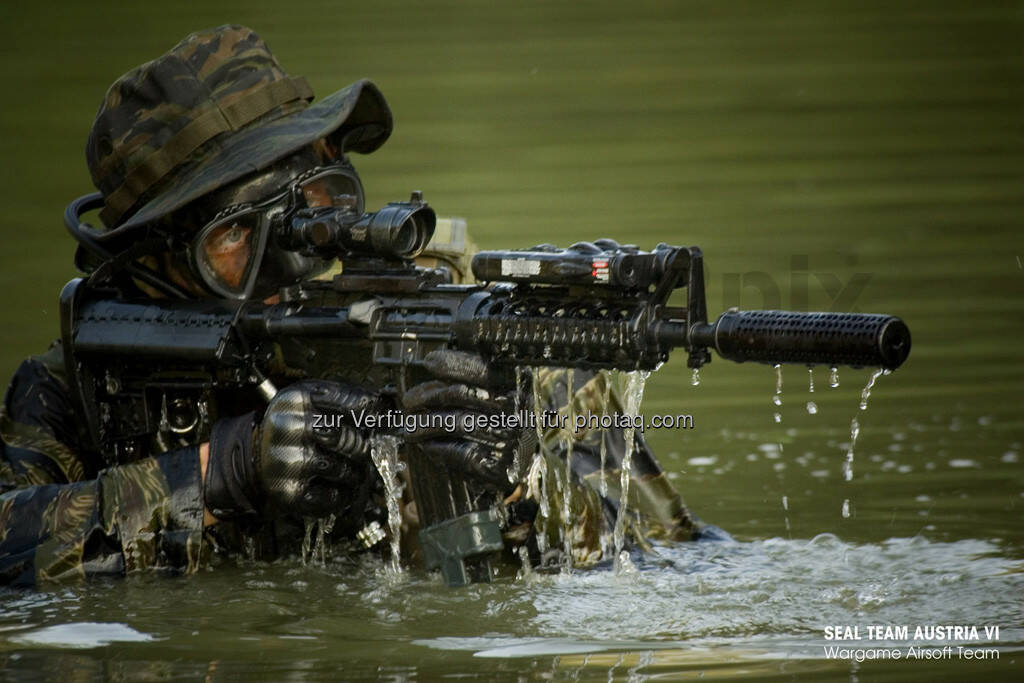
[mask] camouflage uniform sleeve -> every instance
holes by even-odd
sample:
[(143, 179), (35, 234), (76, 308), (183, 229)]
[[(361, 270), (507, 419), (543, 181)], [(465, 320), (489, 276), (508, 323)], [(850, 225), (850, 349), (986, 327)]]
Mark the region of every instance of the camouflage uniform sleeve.
[[(542, 466), (545, 471), (563, 471), (571, 439), (572, 443), (571, 476), (585, 484), (564, 500), (564, 486), (547, 486), (535, 476), (529, 487), (531, 493), (556, 498), (547, 510), (552, 520), (539, 519), (538, 528), (558, 529), (560, 516), (567, 508), (574, 525), (573, 544), (574, 562), (581, 566), (601, 560), (602, 514), (611, 514), (609, 522), (614, 523), (620, 503), (622, 467), (626, 452), (627, 431), (620, 427), (601, 428), (586, 426), (577, 433), (569, 416), (569, 382), (572, 377), (572, 415), (624, 414), (626, 386), (624, 373), (601, 370), (596, 372), (580, 370), (570, 372), (561, 368), (534, 368), (535, 408), (558, 416), (541, 434), (541, 450), (547, 462)], [(702, 525), (692, 514), (668, 479), (642, 434), (636, 431), (633, 435), (628, 508), (631, 513), (626, 522), (627, 533), (638, 543), (651, 538), (690, 540), (696, 536)], [(565, 423), (566, 430), (556, 426)]]
[(52, 357), (29, 358), (16, 372), (0, 410), (0, 531), (0, 584), (30, 585), (79, 579), (93, 575), (118, 575), (140, 569), (161, 568), (182, 572), (193, 572), (201, 565), (203, 504), (197, 446), (101, 471), (77, 456), (74, 417), (66, 389), (57, 372), (50, 373)]

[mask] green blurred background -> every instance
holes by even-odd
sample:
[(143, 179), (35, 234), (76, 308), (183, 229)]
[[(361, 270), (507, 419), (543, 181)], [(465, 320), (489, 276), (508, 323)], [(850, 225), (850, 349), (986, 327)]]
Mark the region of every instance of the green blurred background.
[[(464, 216), (481, 248), (506, 248), (609, 236), (650, 248), (660, 241), (701, 246), (705, 253), (710, 314), (732, 305), (892, 313), (904, 317), (913, 332), (914, 348), (905, 368), (879, 380), (866, 413), (856, 409), (869, 371), (840, 370), (840, 388), (829, 389), (827, 369), (815, 370), (816, 394), (809, 396), (806, 368), (785, 368), (781, 408), (771, 404), (777, 378), (770, 368), (713, 361), (693, 388), (681, 353), (649, 380), (645, 411), (693, 414), (694, 430), (647, 434), (671, 476), (695, 511), (746, 541), (834, 533), (854, 544), (904, 537), (973, 544), (1017, 570), (1024, 554), (1022, 441), (1024, 302), (1024, 3), (985, 0), (715, 2), (273, 2), (7, 3), (0, 7), (3, 101), (0, 111), (0, 293), (0, 375), (8, 375), (25, 356), (42, 351), (58, 333), (57, 294), (72, 272), (73, 246), (60, 221), (66, 202), (91, 190), (82, 149), (104, 89), (120, 74), (170, 48), (191, 31), (227, 22), (248, 24), (262, 34), (288, 71), (306, 76), (321, 97), (362, 76), (376, 80), (393, 107), (397, 127), (391, 140), (373, 156), (355, 159), (373, 208), (420, 188), (439, 214)], [(1024, 620), (1017, 591), (986, 590), (986, 607), (962, 597), (944, 601), (945, 585), (914, 584), (894, 603), (911, 616), (923, 614), (1011, 626)], [(820, 615), (768, 604), (758, 616), (706, 627), (710, 635), (790, 632), (789, 619), (818, 632)], [(426, 623), (423, 631), (472, 633), (479, 610), (471, 600), (451, 619)], [(407, 642), (422, 636), (413, 625), (392, 633), (386, 609), (361, 637)], [(948, 567), (951, 585), (987, 586), (985, 570), (963, 558)], [(841, 477), (854, 416), (861, 424), (852, 481)], [(162, 623), (173, 644), (190, 648), (189, 628)], [(975, 677), (981, 668), (949, 669), (906, 669), (934, 680), (939, 672)], [(117, 591), (89, 598), (119, 614)], [(267, 613), (254, 608), (247, 627), (259, 633)], [(130, 605), (141, 610), (151, 594), (144, 584)], [(896, 571), (884, 557), (866, 573)], [(488, 664), (464, 661), (467, 670), (486, 671)], [(806, 591), (827, 596), (833, 587), (824, 584)], [(424, 650), (408, 644), (407, 657), (421, 657)], [(203, 615), (207, 601), (183, 608)], [(739, 614), (757, 607), (742, 597)], [(838, 604), (860, 610), (856, 596)]]
[[(903, 315), (914, 334), (914, 350), (904, 370), (881, 380), (860, 446), (885, 452), (890, 434), (911, 424), (962, 422), (970, 428), (942, 434), (974, 449), (979, 438), (999, 437), (991, 465), (968, 471), (980, 490), (972, 510), (1020, 538), (1020, 528), (1006, 511), (1020, 498), (1020, 467), (1001, 458), (1021, 437), (1024, 185), (1023, 5), (1015, 2), (601, 2), (281, 3), (260, 1), (232, 3), (6, 3), (0, 13), (4, 105), (0, 112), (0, 202), (2, 213), (0, 374), (10, 374), (23, 357), (44, 349), (58, 332), (57, 293), (71, 276), (72, 243), (60, 223), (65, 203), (91, 189), (83, 154), (85, 139), (104, 89), (120, 74), (169, 48), (191, 31), (227, 22), (244, 23), (260, 31), (288, 71), (306, 76), (320, 97), (362, 76), (374, 79), (390, 100), (397, 121), (393, 138), (373, 156), (355, 158), (373, 208), (419, 188), (441, 215), (463, 215), (481, 248), (514, 247), (610, 236), (648, 248), (660, 241), (701, 245), (707, 258), (709, 310), (714, 316), (730, 305), (873, 311)], [(772, 423), (773, 372), (716, 360), (693, 389), (681, 354), (649, 382), (647, 411), (692, 412), (697, 429), (649, 435), (668, 465), (694, 476), (712, 471), (684, 467), (689, 457), (739, 458), (734, 472), (688, 494), (697, 507), (736, 526), (765, 524), (764, 503), (772, 504), (774, 529), (784, 522), (775, 489), (750, 496), (776, 476), (742, 460), (750, 444), (728, 447), (729, 434), (750, 432), (756, 441), (790, 442), (839, 462), (866, 372), (844, 372), (840, 389), (823, 393), (827, 372), (818, 370), (818, 416), (805, 413), (806, 371), (787, 368), (782, 424)], [(838, 522), (837, 497), (848, 498), (833, 477), (810, 488), (823, 498), (791, 522), (808, 534), (818, 527), (819, 503)], [(872, 486), (861, 510), (881, 496), (880, 515), (893, 503)], [(727, 505), (720, 488), (742, 492)], [(951, 461), (957, 449), (935, 445)], [(1004, 496), (994, 502), (990, 478)]]

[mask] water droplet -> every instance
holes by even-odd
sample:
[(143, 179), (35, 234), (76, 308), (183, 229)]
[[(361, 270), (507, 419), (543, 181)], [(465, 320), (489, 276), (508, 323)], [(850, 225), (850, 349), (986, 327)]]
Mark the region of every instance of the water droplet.
[(698, 386), (700, 383), (700, 368), (693, 368), (691, 378), (691, 386)]
[(851, 432), (850, 441), (846, 456), (846, 461), (844, 464), (844, 479), (851, 482), (853, 474), (854, 449), (860, 430), (859, 423), (855, 415), (851, 422)]
[(812, 401), (808, 401), (806, 405), (807, 412), (812, 415), (817, 414), (818, 410), (816, 403)]
[[(781, 392), (782, 394), (782, 372), (780, 364), (775, 364), (774, 367), (776, 374), (776, 384), (775, 393), (772, 398), (772, 402), (774, 406), (778, 407), (782, 405)], [(781, 423), (781, 413), (777, 412), (773, 412), (773, 418), (775, 423)]]
[(814, 384), (813, 367), (808, 367), (809, 377), (809, 393), (814, 393)]
[(829, 382), (831, 388), (839, 388), (839, 382), (838, 367), (830, 367), (830, 378)]
[(784, 510), (788, 511), (788, 497), (784, 495), (782, 497), (782, 505)]
[(879, 368), (872, 374), (862, 392), (860, 406), (860, 410), (866, 410), (872, 389), (878, 377), (884, 373), (883, 369)]
[(850, 503), (849, 499), (844, 499), (842, 505), (841, 514), (843, 518), (850, 518)]

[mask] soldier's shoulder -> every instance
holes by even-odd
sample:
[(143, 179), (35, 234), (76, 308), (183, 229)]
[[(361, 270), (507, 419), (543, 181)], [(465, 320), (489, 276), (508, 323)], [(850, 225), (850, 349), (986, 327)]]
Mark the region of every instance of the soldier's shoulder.
[(468, 233), (466, 219), (457, 217), (438, 218), (433, 237), (417, 259), (417, 264), (429, 267), (447, 267), (452, 273), (455, 282), (468, 283), (474, 282), (469, 263), (477, 249)]

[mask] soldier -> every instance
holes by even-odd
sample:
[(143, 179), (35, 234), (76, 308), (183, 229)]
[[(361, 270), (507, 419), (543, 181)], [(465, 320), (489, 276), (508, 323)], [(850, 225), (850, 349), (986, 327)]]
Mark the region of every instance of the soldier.
[[(100, 217), (106, 229), (81, 235), (76, 265), (88, 273), (102, 268), (124, 297), (271, 299), (279, 288), (323, 274), (330, 262), (279, 250), (266, 235), (275, 215), (349, 201), (362, 211), (363, 188), (347, 153), (371, 153), (384, 143), (392, 130), (391, 112), (379, 89), (362, 80), (316, 102), (306, 81), (286, 74), (260, 38), (246, 27), (225, 26), (191, 35), (166, 54), (125, 74), (111, 86), (97, 114), (86, 148), (88, 167), (104, 201)], [(372, 388), (309, 379), (286, 386), (264, 407), (223, 401), (207, 441), (167, 451), (157, 443), (127, 464), (84, 449), (59, 341), (46, 353), (23, 362), (12, 379), (0, 412), (0, 582), (27, 585), (152, 569), (191, 574), (205, 564), (213, 547), (237, 548), (247, 535), (264, 554), (287, 552), (300, 519), (338, 514), (350, 535), (380, 512), (375, 485), (379, 483), (367, 453), (371, 431), (348, 424), (329, 431), (312, 429), (312, 414), (383, 410), (385, 404)], [(420, 447), (477, 476), (483, 485), (498, 489), (523, 429), (470, 443), (456, 435), (419, 435)], [(511, 387), (490, 387), (486, 405), (457, 399), (485, 381), (458, 362), (439, 385), (415, 389), (417, 410), (495, 410), (511, 405)], [(637, 467), (653, 504), (647, 506), (672, 537), (689, 538), (697, 528), (639, 437)], [(602, 438), (614, 468), (624, 449), (623, 434), (584, 434), (576, 447), (578, 476), (594, 480)], [(578, 511), (589, 531), (578, 535), (577, 560), (593, 561), (601, 556), (595, 530), (604, 504), (591, 492)], [(573, 393), (577, 402), (621, 401), (607, 374), (577, 374)], [(470, 243), (455, 224), (449, 241), (427, 256), (462, 278)], [(546, 397), (563, 405), (568, 399), (566, 373), (553, 372), (538, 378)], [(510, 504), (543, 493), (536, 487), (502, 491)], [(550, 433), (542, 446), (557, 461), (562, 443)], [(528, 527), (538, 506), (526, 506)]]

